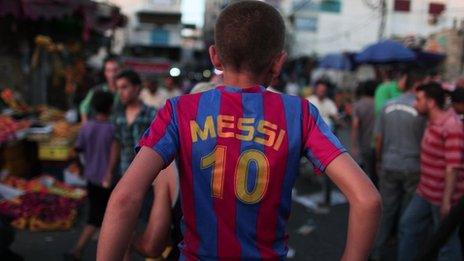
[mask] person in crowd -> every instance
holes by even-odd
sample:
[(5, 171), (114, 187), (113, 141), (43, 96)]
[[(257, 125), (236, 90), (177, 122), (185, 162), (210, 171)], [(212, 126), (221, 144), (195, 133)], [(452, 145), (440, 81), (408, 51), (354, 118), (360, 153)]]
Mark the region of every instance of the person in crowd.
[(335, 127), (335, 124), (338, 120), (338, 110), (336, 104), (327, 96), (328, 86), (329, 84), (325, 81), (320, 80), (315, 83), (314, 94), (307, 99), (318, 109), (321, 116), (324, 121), (329, 127), (333, 131)]
[(376, 140), (377, 161), (380, 166), (379, 188), (382, 198), (383, 206), (382, 219), (381, 224), (371, 258), (374, 260), (380, 260), (383, 255), (383, 251), (389, 238), (392, 233), (393, 228), (397, 226), (399, 217), (403, 212), (409, 203), (417, 187), (420, 175), (420, 164), (421, 142), (426, 124), (426, 118), (418, 113), (414, 107), (415, 97), (415, 90), (421, 83), (423, 75), (416, 71), (406, 73), (408, 74), (404, 87), (404, 93), (399, 97), (389, 101), (384, 107), (377, 120), (375, 132)]
[(386, 81), (385, 81), (377, 87), (375, 94), (375, 113), (376, 117), (379, 115), (383, 107), (388, 101), (392, 99), (400, 96), (403, 91), (407, 77), (408, 69), (405, 69), (389, 73), (391, 77), (386, 78)]
[(140, 94), (140, 98), (143, 103), (147, 106), (153, 107), (158, 110), (159, 109), (163, 107), (167, 99), (166, 93), (160, 90), (158, 84), (157, 80), (149, 78), (148, 78), (144, 80), (144, 87), (141, 91)]
[(289, 81), (286, 83), (285, 88), (285, 93), (291, 95), (298, 96), (300, 92), (300, 88), (297, 82), (297, 78), (295, 74), (292, 74), (290, 77)]
[[(224, 85), (209, 91), (169, 99), (139, 143), (137, 155), (112, 194), (102, 227), (97, 253), (97, 260), (120, 260), (129, 242), (145, 194), (161, 170), (177, 158), (180, 169), (181, 196), (184, 230), (184, 238), (181, 244), (181, 260), (186, 259), (285, 259), (287, 253), (285, 227), (290, 212), (291, 194), (302, 154), (306, 155), (320, 172), (325, 172), (345, 194), (350, 204), (349, 224), (346, 247), (342, 260), (362, 260), (367, 257), (378, 226), (381, 204), (380, 196), (372, 183), (348, 154), (320, 117), (317, 109), (306, 100), (298, 97), (269, 92), (264, 89), (280, 72), (286, 58), (284, 50), (285, 24), (277, 9), (261, 1), (240, 1), (225, 8), (219, 16), (215, 29), (215, 44), (209, 48), (211, 60), (215, 67), (224, 71)], [(248, 178), (252, 170), (256, 179)]]
[[(454, 111), (444, 109), (445, 101), (445, 92), (439, 83), (429, 83), (418, 87), (416, 94), (416, 101), (415, 106), (418, 112), (427, 116), (428, 122), (422, 141), (421, 148), (420, 180), (416, 192), (401, 218), (399, 228), (398, 260), (416, 260), (419, 250), (419, 244), (431, 225), (435, 231), (443, 218), (447, 217), (451, 208), (464, 194), (464, 179), (460, 176), (459, 169), (462, 165), (464, 145), (463, 125)], [(455, 229), (446, 244), (440, 248), (439, 260), (462, 260), (459, 237)]]
[[(89, 209), (87, 223), (74, 247), (66, 256), (70, 260), (80, 260), (84, 249), (102, 223), (106, 207), (111, 193), (112, 181), (112, 173), (107, 173), (111, 148), (115, 132), (114, 126), (110, 123), (110, 117), (113, 101), (113, 94), (105, 91), (98, 90), (93, 93), (91, 104), (94, 117), (85, 122), (79, 132), (75, 146), (76, 152), (83, 154), (85, 165), (83, 168), (83, 175), (87, 180), (87, 190), (89, 202)], [(75, 159), (79, 162), (79, 156)], [(77, 165), (82, 166), (82, 164)]]
[[(168, 260), (178, 260), (180, 254), (178, 244), (182, 241), (181, 226), (182, 212), (181, 212), (179, 196), (178, 171), (173, 161), (170, 166), (163, 170), (153, 184), (154, 197), (147, 225), (143, 233), (135, 236), (132, 245), (137, 252), (145, 257), (154, 258), (162, 257)], [(129, 251), (126, 256), (131, 252)]]
[(361, 83), (358, 88), (360, 98), (353, 104), (351, 134), (351, 140), (352, 144), (351, 149), (355, 158), (360, 158), (362, 163), (363, 169), (373, 181), (376, 185), (375, 162), (375, 152), (373, 144), (373, 134), (375, 121), (374, 108), (374, 101), (373, 97), (378, 84), (377, 81), (370, 80)]
[[(418, 259), (419, 260), (429, 261), (436, 260), (441, 248), (449, 239), (455, 230), (459, 228), (459, 235), (461, 243), (461, 251), (464, 255), (464, 210), (464, 197), (461, 197), (461, 200), (450, 210), (450, 214), (442, 220), (438, 230), (434, 233), (425, 246)], [(451, 96), (452, 106), (455, 111), (460, 117), (462, 123), (464, 120), (464, 88), (458, 86), (452, 93)], [(461, 167), (460, 171), (462, 176), (463, 167)]]
[[(328, 86), (329, 86), (328, 82), (320, 80), (316, 82), (314, 92), (308, 99), (312, 105), (313, 105), (318, 109), (322, 119), (328, 125), (329, 129), (333, 132), (335, 131), (335, 125), (338, 121), (338, 109), (335, 103), (331, 99), (327, 97)], [(332, 195), (332, 183), (327, 176), (323, 176), (322, 181), (323, 190), (324, 198), (322, 202), (319, 202), (317, 211), (320, 213), (326, 213), (330, 210)]]
[[(115, 128), (115, 134), (111, 150), (110, 165), (108, 169), (108, 176), (111, 173), (116, 173), (115, 180), (119, 180), (121, 176), (127, 169), (135, 156), (134, 149), (138, 141), (150, 124), (156, 114), (156, 110), (152, 107), (146, 106), (140, 99), (140, 94), (142, 86), (142, 82), (140, 76), (132, 70), (123, 70), (115, 76), (116, 81), (117, 93), (122, 106), (112, 114), (112, 121)], [(141, 254), (152, 257), (159, 255), (159, 249), (164, 249), (166, 237), (165, 236), (169, 231), (169, 226), (166, 228), (162, 225), (173, 216), (165, 214), (161, 216), (158, 209), (170, 208), (169, 206), (176, 202), (172, 194), (175, 189), (172, 185), (172, 181), (176, 176), (175, 166), (172, 164), (166, 172), (168, 177), (158, 183), (159, 189), (151, 187), (144, 200), (143, 209), (141, 217), (143, 221), (148, 222), (146, 231), (140, 236), (136, 237), (134, 246)], [(129, 247), (125, 258), (128, 259), (131, 252)], [(153, 222), (153, 218), (160, 218), (159, 223)], [(153, 197), (159, 194), (156, 202), (154, 202)], [(155, 236), (154, 232), (161, 232)], [(154, 203), (156, 207), (152, 207)]]
[[(99, 90), (106, 91), (110, 92), (114, 94), (116, 93), (115, 77), (118, 72), (120, 68), (119, 59), (115, 56), (109, 56), (104, 60), (103, 67), (103, 72), (105, 80), (103, 84), (98, 85), (89, 91), (84, 99), (80, 104), (79, 108), (81, 119), (84, 123), (93, 116), (93, 113), (91, 105), (92, 98), (95, 91)], [(113, 104), (114, 107), (117, 107), (118, 103), (118, 98), (116, 95)]]
[[(452, 105), (454, 110), (459, 116), (464, 127), (464, 80), (462, 80), (463, 85), (457, 85), (456, 89), (453, 92), (451, 96)], [(464, 198), (463, 198), (460, 203), (461, 207), (460, 208), (461, 210), (460, 215), (460, 219), (458, 215), (458, 217), (461, 221), (459, 223), (459, 232), (461, 243), (461, 249), (463, 252), (463, 257), (464, 255), (464, 221), (463, 216), (464, 202)], [(464, 178), (464, 166), (460, 168), (461, 178)]]
[(112, 148), (112, 154), (109, 171), (118, 173), (118, 179), (126, 170), (135, 156), (134, 148), (137, 144), (138, 140), (149, 126), (157, 111), (152, 107), (147, 106), (139, 99), (142, 86), (142, 82), (139, 75), (132, 70), (124, 70), (115, 75), (115, 80), (117, 91), (121, 105), (112, 115), (112, 121), (115, 128), (115, 137)]
[(175, 80), (174, 77), (170, 76), (166, 76), (164, 79), (163, 93), (167, 98), (168, 99), (180, 96), (181, 94), (182, 96), (182, 92), (181, 90), (176, 82), (176, 78)]

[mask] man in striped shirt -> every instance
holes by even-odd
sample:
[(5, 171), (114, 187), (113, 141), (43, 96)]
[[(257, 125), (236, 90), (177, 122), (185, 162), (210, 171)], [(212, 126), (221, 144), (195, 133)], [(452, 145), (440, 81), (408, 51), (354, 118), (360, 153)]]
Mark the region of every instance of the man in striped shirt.
[[(449, 214), (450, 209), (464, 194), (464, 177), (458, 172), (463, 160), (464, 141), (463, 126), (454, 110), (444, 110), (445, 98), (445, 92), (437, 82), (419, 86), (416, 96), (416, 108), (418, 112), (426, 115), (429, 121), (421, 145), (421, 176), (417, 191), (408, 207), (401, 218), (399, 230), (400, 236), (398, 260), (414, 260), (417, 255), (422, 235), (428, 231), (429, 224), (433, 225), (435, 231), (438, 227), (441, 220)], [(441, 249), (439, 255), (439, 260), (462, 260), (460, 242), (456, 229), (449, 240)]]

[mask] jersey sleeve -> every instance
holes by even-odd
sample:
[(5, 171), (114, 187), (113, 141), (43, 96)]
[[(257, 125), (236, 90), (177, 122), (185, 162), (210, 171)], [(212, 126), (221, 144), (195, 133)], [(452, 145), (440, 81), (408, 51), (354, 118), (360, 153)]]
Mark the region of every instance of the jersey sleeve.
[(178, 126), (175, 117), (174, 109), (171, 101), (169, 100), (163, 108), (159, 110), (155, 118), (152, 122), (149, 128), (145, 131), (136, 148), (136, 151), (139, 151), (141, 147), (145, 146), (152, 149), (162, 157), (166, 167), (172, 162), (177, 153), (179, 145)]
[(310, 160), (314, 167), (315, 172), (319, 174), (325, 171), (326, 167), (338, 156), (346, 151), (346, 150), (336, 136), (331, 131), (327, 125), (322, 119), (316, 107), (307, 101), (304, 101), (303, 120), (303, 140), (304, 148), (303, 152), (304, 156)]

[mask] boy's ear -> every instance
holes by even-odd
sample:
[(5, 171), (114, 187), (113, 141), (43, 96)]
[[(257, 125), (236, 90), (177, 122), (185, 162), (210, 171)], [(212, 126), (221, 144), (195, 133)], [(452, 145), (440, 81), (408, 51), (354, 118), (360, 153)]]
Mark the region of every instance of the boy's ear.
[(209, 47), (209, 51), (210, 59), (214, 67), (219, 70), (223, 70), (223, 67), (216, 49), (214, 45), (212, 45)]
[(271, 69), (271, 73), (273, 77), (277, 77), (280, 73), (286, 60), (288, 56), (286, 52), (284, 51), (283, 51), (277, 55), (270, 69)]

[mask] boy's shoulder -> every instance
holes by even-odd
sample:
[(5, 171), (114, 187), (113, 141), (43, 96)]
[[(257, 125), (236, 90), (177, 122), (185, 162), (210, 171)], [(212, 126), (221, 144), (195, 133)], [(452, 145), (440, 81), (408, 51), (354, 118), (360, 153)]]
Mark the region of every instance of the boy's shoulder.
[[(186, 94), (176, 97), (168, 99), (168, 101), (173, 107), (180, 102), (184, 103), (188, 103), (197, 101), (202, 96), (210, 96), (219, 95), (221, 92), (221, 90), (217, 88), (212, 89), (201, 92)], [(272, 95), (279, 96), (286, 104), (290, 104), (293, 106), (299, 104), (302, 106), (309, 106), (310, 102), (306, 99), (301, 97), (287, 94), (283, 93), (279, 93), (267, 90), (266, 90), (261, 94), (266, 95)]]

